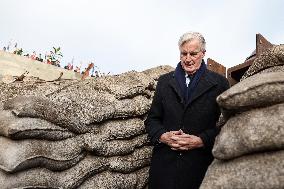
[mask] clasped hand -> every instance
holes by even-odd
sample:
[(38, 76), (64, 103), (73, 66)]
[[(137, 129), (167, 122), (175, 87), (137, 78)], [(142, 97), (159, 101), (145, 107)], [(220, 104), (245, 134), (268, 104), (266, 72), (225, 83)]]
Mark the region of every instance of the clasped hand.
[(161, 135), (160, 139), (160, 142), (164, 143), (171, 147), (172, 150), (189, 150), (201, 147), (203, 147), (203, 143), (200, 137), (194, 135), (190, 135), (185, 133), (181, 130), (177, 131), (173, 131), (167, 132)]

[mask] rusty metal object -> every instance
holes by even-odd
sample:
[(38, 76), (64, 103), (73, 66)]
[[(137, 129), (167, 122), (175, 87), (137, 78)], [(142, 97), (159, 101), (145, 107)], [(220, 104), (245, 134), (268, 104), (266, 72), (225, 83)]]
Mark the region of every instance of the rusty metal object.
[(87, 77), (89, 76), (89, 71), (94, 67), (94, 63), (90, 63), (87, 68), (85, 72), (84, 72), (82, 77), (81, 80), (83, 80)]
[(224, 75), (222, 76), (226, 77), (226, 67), (221, 64), (220, 64), (212, 59), (208, 58), (207, 61), (207, 68), (210, 70), (220, 74), (220, 75)]
[(256, 34), (256, 49), (245, 61), (245, 62), (238, 65), (232, 67), (227, 70), (227, 77), (231, 86), (239, 82), (244, 73), (245, 73), (252, 64), (256, 58), (258, 58), (260, 54), (261, 54), (267, 49), (272, 47), (274, 45), (271, 43), (260, 34)]

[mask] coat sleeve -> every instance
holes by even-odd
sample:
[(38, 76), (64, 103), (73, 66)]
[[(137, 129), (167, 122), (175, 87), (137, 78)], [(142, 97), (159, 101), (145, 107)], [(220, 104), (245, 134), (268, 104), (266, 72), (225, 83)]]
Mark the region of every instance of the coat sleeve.
[[(219, 134), (220, 130), (220, 127), (215, 126), (214, 128), (206, 130), (198, 135), (201, 139), (203, 141), (204, 147), (210, 150), (212, 149), (215, 141), (215, 137)], [(222, 93), (229, 88), (229, 83), (227, 79), (225, 78), (221, 80), (220, 85), (221, 86), (219, 90), (220, 90), (219, 93), (220, 94)], [(220, 114), (220, 108), (218, 112), (217, 118), (219, 118)]]
[(150, 142), (154, 145), (158, 143), (158, 140), (163, 133), (167, 132), (162, 123), (164, 111), (163, 110), (163, 106), (162, 104), (163, 102), (161, 94), (161, 88), (162, 84), (161, 83), (161, 79), (159, 79), (156, 89), (153, 99), (151, 107), (148, 113), (147, 119), (144, 122), (146, 130), (150, 139)]

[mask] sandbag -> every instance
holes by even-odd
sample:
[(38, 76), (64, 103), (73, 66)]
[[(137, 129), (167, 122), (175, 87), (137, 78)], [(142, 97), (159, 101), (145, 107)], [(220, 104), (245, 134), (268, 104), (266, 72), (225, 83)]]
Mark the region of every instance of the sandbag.
[(134, 96), (145, 95), (149, 97), (149, 94), (152, 94), (155, 89), (155, 85), (156, 81), (160, 75), (167, 73), (174, 70), (171, 66), (160, 66), (159, 67), (153, 68), (140, 72), (132, 71), (117, 75), (111, 76), (102, 77), (98, 77), (94, 79), (89, 79), (81, 81), (75, 80), (61, 80), (49, 82), (41, 80), (37, 78), (29, 77), (29, 76), (24, 79), (24, 82), (16, 82), (7, 84), (0, 81), (0, 101), (4, 102), (17, 96), (35, 96), (52, 97), (60, 95), (63, 97), (66, 96), (67, 100), (76, 90), (76, 94), (72, 95), (74, 96), (78, 95), (76, 99), (72, 99), (74, 103), (81, 97), (83, 101), (85, 100), (92, 99), (92, 94), (99, 92), (109, 94), (117, 99), (133, 98)]
[(88, 127), (92, 128), (92, 132), (97, 134), (106, 135), (108, 140), (119, 139), (126, 139), (131, 138), (135, 136), (140, 135), (146, 132), (143, 119), (137, 118), (131, 118), (129, 119), (113, 120), (104, 122), (101, 124), (91, 125)]
[(69, 169), (62, 171), (58, 172), (54, 172), (47, 169), (41, 168), (36, 168), (23, 171), (12, 174), (8, 174), (0, 170), (0, 181), (2, 189), (21, 188), (23, 189), (26, 188), (34, 189), (39, 188), (49, 188), (60, 189), (64, 188), (69, 189), (78, 188), (78, 186), (82, 184), (85, 180), (92, 176), (104, 171), (108, 168), (104, 158), (92, 156), (88, 156), (74, 166)]
[(143, 189), (147, 183), (148, 168), (144, 168), (142, 169), (137, 171), (129, 174), (124, 174), (115, 172), (111, 172), (107, 171), (96, 175), (86, 181), (80, 186), (79, 185), (79, 189), (96, 189), (94, 188), (103, 189), (117, 189), (115, 188), (124, 189)]
[[(42, 119), (34, 118), (22, 117), (22, 118), (15, 116), (9, 111), (0, 111), (0, 135), (3, 136), (14, 139), (27, 139), (31, 138), (35, 139), (56, 140), (61, 140), (75, 136), (75, 134), (71, 132), (66, 129), (51, 123)], [(106, 139), (110, 140), (117, 139), (124, 139), (129, 138), (145, 133), (145, 129), (144, 124), (142, 119), (136, 118), (128, 119), (107, 121), (100, 124), (96, 124), (87, 126), (84, 130), (88, 130), (98, 135), (100, 134), (106, 136)]]
[[(31, 138), (35, 139), (56, 140), (60, 140), (76, 136), (71, 132), (66, 129), (41, 119), (24, 117), (22, 118), (15, 116), (9, 111), (0, 111), (0, 135), (3, 136), (14, 139), (26, 139)], [(104, 122), (101, 124), (97, 124), (86, 126), (86, 130), (98, 134), (107, 135), (107, 139), (111, 140), (114, 139), (122, 139), (129, 138), (145, 133), (145, 128), (142, 120), (138, 118), (132, 119), (115, 120)]]
[(63, 104), (57, 104), (46, 97), (32, 96), (18, 96), (14, 98), (5, 102), (4, 107), (5, 110), (11, 110), (16, 116), (21, 117), (25, 117), (38, 118), (43, 119), (67, 129), (72, 132), (77, 133), (85, 133), (89, 130), (81, 124), (79, 124), (79, 120), (72, 116), (72, 110), (67, 107), (63, 107)]
[(280, 65), (282, 66), (276, 66), (270, 67), (261, 71), (258, 73), (257, 74), (267, 73), (272, 72), (284, 72), (284, 65)]
[(148, 91), (149, 87), (150, 89), (153, 84), (153, 80), (150, 78), (145, 74), (142, 72), (131, 71), (118, 75), (112, 76), (100, 77), (95, 80), (88, 81), (88, 85), (90, 85), (95, 88), (100, 90), (110, 92), (108, 93), (114, 94), (115, 98), (119, 99), (132, 98), (135, 96), (142, 95), (147, 95)]
[(47, 168), (51, 170), (63, 170), (69, 168), (80, 161), (86, 154), (84, 151), (84, 142), (83, 137), (79, 136), (78, 137), (70, 138), (64, 140), (58, 141), (50, 141), (30, 139), (22, 140), (11, 140), (5, 137), (0, 137), (0, 169), (1, 169), (7, 172), (15, 172), (26, 169), (34, 167), (43, 167)]
[(157, 85), (158, 79), (161, 75), (168, 73), (172, 71), (175, 71), (173, 70), (175, 69), (170, 66), (166, 65), (164, 66), (160, 66), (153, 68), (148, 69), (143, 71), (142, 73), (146, 74), (146, 75), (154, 80), (154, 85), (149, 85), (149, 90), (153, 92), (151, 95), (152, 98), (154, 94), (154, 92), (155, 90)]
[(57, 92), (55, 91), (60, 91), (63, 89), (73, 85), (76, 83), (80, 83), (82, 81), (74, 80), (64, 80), (52, 82), (49, 82), (43, 81), (37, 78), (30, 77), (26, 77), (28, 81), (27, 82), (25, 78), (23, 82), (16, 82), (7, 84), (0, 81), (0, 102), (4, 102), (17, 96), (41, 96), (45, 97), (47, 95), (52, 94)]
[(284, 65), (284, 45), (278, 45), (269, 49), (262, 53), (259, 57), (255, 59), (253, 63), (249, 68), (244, 74), (241, 79), (241, 81), (263, 70), (272, 67), (277, 66)]
[(282, 149), (281, 151), (267, 152), (244, 156), (231, 160), (227, 161), (217, 160), (215, 159), (209, 167), (207, 171), (204, 179), (200, 187), (200, 189), (260, 189), (283, 189), (284, 187), (284, 152)]
[[(116, 100), (113, 96), (109, 95), (103, 95), (97, 92), (97, 94), (93, 94), (93, 99), (89, 101), (77, 101), (75, 102), (70, 99), (65, 98), (58, 96), (52, 100), (46, 97), (21, 96), (15, 98), (8, 101), (4, 104), (4, 110), (12, 110), (17, 116), (22, 117), (34, 117), (43, 119), (53, 123), (69, 130), (76, 133), (85, 133), (90, 129), (85, 125), (90, 125), (91, 123), (95, 123), (100, 122), (104, 120), (116, 118), (122, 118), (139, 116), (145, 114), (148, 110), (151, 104), (151, 100), (143, 96), (138, 96), (131, 99)], [(77, 94), (77, 99), (80, 94)]]
[(37, 166), (46, 168), (52, 170), (63, 170), (70, 167), (79, 161), (84, 157), (85, 151), (89, 151), (96, 155), (105, 156), (105, 157), (112, 156), (124, 155), (132, 153), (136, 149), (148, 144), (147, 134), (141, 135), (129, 140), (107, 140), (105, 136), (101, 135), (97, 135), (90, 133), (59, 141), (55, 141), (35, 140), (31, 139), (14, 141), (4, 137), (0, 137), (0, 169), (10, 172), (14, 172)]
[(112, 172), (106, 171), (107, 172), (100, 173), (96, 175), (89, 179), (80, 186), (79, 185), (79, 189), (92, 189), (96, 188), (101, 189), (119, 189), (134, 189), (136, 188), (137, 180), (137, 174), (135, 173), (124, 174), (116, 172)]
[(284, 101), (284, 72), (272, 72), (270, 73), (265, 73), (253, 76), (246, 79), (238, 83), (227, 90), (217, 97), (217, 101), (220, 106), (225, 110), (232, 110), (243, 111), (254, 108), (261, 107), (269, 106), (274, 104), (283, 103)]
[[(76, 188), (86, 179), (93, 175), (94, 175), (95, 180), (91, 179), (91, 182), (97, 182), (98, 177), (102, 179), (102, 182), (110, 183), (117, 183), (115, 178), (100, 177), (100, 173), (104, 171), (108, 172), (112, 172), (116, 173), (120, 175), (130, 176), (130, 181), (134, 187), (142, 188), (146, 185), (147, 181), (147, 177), (148, 167), (150, 163), (150, 159), (152, 147), (145, 146), (124, 157), (110, 157), (108, 158), (91, 155), (87, 155), (85, 158), (69, 169), (64, 170), (59, 172), (52, 172), (47, 169), (37, 168), (29, 169), (19, 172), (12, 174), (8, 174), (5, 172), (0, 170), (0, 183), (3, 182), (4, 184), (4, 188), (9, 188), (17, 186), (19, 188), (23, 188), (27, 187), (32, 188)], [(135, 178), (130, 175), (135, 175)], [(122, 171), (119, 173), (117, 172)]]
[(0, 135), (3, 136), (13, 139), (34, 139), (53, 140), (51, 141), (57, 140), (61, 140), (75, 136), (75, 134), (69, 131), (65, 128), (60, 127), (49, 122), (41, 119), (33, 118), (20, 118), (13, 115), (12, 112), (8, 111), (0, 111)]
[(126, 140), (107, 140), (107, 137), (103, 135), (96, 135), (88, 133), (84, 135), (85, 146), (84, 144), (85, 150), (92, 151), (94, 154), (104, 156), (109, 156), (124, 155), (128, 154), (132, 152), (137, 148), (141, 147), (148, 144), (149, 142), (147, 136), (147, 134), (140, 135), (131, 139)]
[(214, 146), (212, 151), (215, 158), (220, 159), (228, 160), (242, 155), (259, 151), (264, 151), (284, 149), (284, 103), (272, 106), (263, 108), (255, 109), (245, 112), (239, 114), (234, 117), (231, 117), (227, 122), (222, 128), (218, 136), (216, 137)]
[(109, 170), (110, 170), (122, 173), (127, 173), (132, 172), (140, 168), (145, 167), (150, 165), (150, 161), (152, 152), (152, 147), (148, 146), (146, 146), (139, 149), (136, 149), (133, 153), (126, 156), (121, 156), (111, 157), (108, 159), (109, 163)]

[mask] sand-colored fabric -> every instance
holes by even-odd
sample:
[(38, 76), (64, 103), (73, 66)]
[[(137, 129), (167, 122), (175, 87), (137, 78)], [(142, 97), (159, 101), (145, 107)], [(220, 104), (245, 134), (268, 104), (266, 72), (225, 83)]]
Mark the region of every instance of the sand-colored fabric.
[(84, 144), (84, 146), (86, 150), (91, 151), (97, 155), (108, 156), (124, 155), (128, 154), (132, 152), (137, 148), (141, 147), (149, 143), (147, 136), (147, 134), (140, 135), (131, 139), (117, 140), (107, 140), (105, 136), (103, 135), (97, 135), (89, 134), (89, 133), (84, 135), (85, 146)]
[(112, 189), (119, 188), (147, 189), (148, 173), (152, 151), (144, 125), (144, 120), (149, 109), (159, 76), (173, 70), (173, 68), (162, 66), (140, 72), (132, 71), (117, 75), (92, 78), (83, 81), (63, 80), (49, 82), (43, 81), (37, 78), (27, 77), (22, 82), (4, 83), (0, 81), (0, 188), (59, 188), (108, 188)]
[(34, 118), (26, 118), (28, 117), (20, 118), (18, 117), (13, 115), (12, 112), (8, 111), (0, 111), (0, 135), (3, 136), (13, 139), (34, 139), (57, 140), (61, 140), (75, 136), (75, 134), (71, 132), (64, 128), (60, 127), (45, 120)]
[(13, 174), (8, 174), (0, 170), (0, 181), (2, 189), (21, 188), (57, 188), (55, 189), (64, 188), (69, 189), (78, 188), (79, 185), (88, 178), (94, 175), (106, 170), (107, 165), (104, 158), (92, 156), (88, 156), (74, 166), (69, 169), (63, 171), (55, 172), (49, 170), (44, 168), (39, 168), (29, 169), (25, 171), (17, 172)]
[(217, 137), (216, 137), (214, 146), (212, 151), (215, 158), (220, 159), (228, 160), (242, 155), (256, 152), (261, 151), (268, 151), (273, 150), (284, 149), (284, 103), (268, 107), (250, 110), (250, 111), (243, 112), (229, 119), (226, 124), (222, 127), (221, 131)]
[(37, 78), (28, 77), (27, 81), (21, 82), (16, 82), (7, 84), (0, 81), (0, 101), (3, 102), (7, 101), (7, 100), (15, 98), (17, 96), (45, 96), (53, 93), (59, 90), (59, 91), (70, 86), (74, 85), (74, 84), (79, 82), (80, 84), (80, 81), (76, 80), (66, 80), (51, 82), (44, 82), (41, 80)]
[(110, 156), (126, 155), (132, 153), (136, 148), (140, 148), (148, 143), (147, 135), (141, 135), (129, 140), (107, 140), (102, 136), (89, 133), (84, 135), (79, 136), (59, 141), (51, 141), (30, 139), (14, 141), (4, 137), (0, 137), (0, 169), (10, 172), (14, 172), (34, 167), (44, 167), (53, 170), (63, 170), (69, 168), (82, 159), (85, 155), (84, 151), (89, 151), (96, 155), (107, 157)]
[(262, 153), (244, 156), (228, 161), (214, 160), (207, 170), (206, 175), (199, 189), (271, 189), (280, 189), (284, 188), (284, 150), (278, 151)]
[[(148, 69), (142, 72), (145, 74), (149, 77), (153, 79), (154, 81), (154, 85), (152, 86), (151, 84), (149, 87), (150, 91), (152, 88), (153, 92), (155, 88), (156, 88), (158, 79), (161, 75), (168, 73), (172, 71), (175, 71), (173, 70), (175, 69), (170, 66), (159, 66), (157, 67)], [(153, 97), (154, 93), (152, 92), (151, 96)]]
[(27, 169), (33, 167), (45, 167), (52, 170), (62, 170), (66, 169), (79, 162), (85, 155), (83, 145), (84, 147), (84, 142), (83, 137), (79, 136), (78, 137), (70, 138), (64, 140), (58, 141), (51, 141), (31, 139), (21, 140), (14, 141), (4, 137), (0, 137), (0, 169), (9, 172), (15, 172), (20, 170)]
[[(120, 175), (125, 175), (126, 177), (130, 176), (129, 180), (136, 188), (139, 183), (141, 189), (146, 185), (148, 176), (145, 171), (148, 171), (148, 167), (150, 163), (150, 151), (153, 149), (150, 147), (143, 147), (128, 155), (124, 157), (111, 157), (107, 158), (91, 155), (86, 156), (86, 157), (75, 165), (68, 169), (58, 172), (52, 172), (47, 169), (39, 168), (30, 169), (12, 174), (8, 174), (4, 171), (0, 171), (0, 183), (3, 182), (5, 188), (15, 187), (15, 185), (19, 188), (26, 188), (24, 187), (37, 188), (39, 187), (44, 188), (76, 188), (86, 179), (93, 175), (96, 175), (95, 178), (99, 176), (101, 172), (105, 171), (111, 173), (116, 173)], [(101, 181), (109, 184), (116, 183), (116, 180), (114, 178), (100, 177)], [(130, 177), (133, 173), (136, 177)], [(93, 182), (95, 181), (91, 179)]]
[(258, 57), (244, 74), (241, 79), (241, 81), (265, 69), (272, 67), (284, 65), (284, 45), (277, 45), (269, 49), (264, 52)]
[(91, 128), (92, 132), (97, 134), (104, 135), (106, 136), (108, 140), (117, 139), (125, 139), (132, 138), (135, 136), (140, 135), (146, 132), (144, 124), (144, 120), (139, 118), (131, 118), (129, 119), (119, 119), (103, 122), (102, 124), (90, 125), (89, 127)]
[(96, 175), (89, 179), (80, 186), (79, 189), (93, 189), (97, 188), (102, 189), (117, 189), (115, 188), (124, 189), (141, 189), (145, 188), (146, 185), (148, 180), (148, 172), (149, 168), (144, 168), (142, 169), (129, 174), (125, 174), (114, 172), (104, 172)]
[(261, 71), (258, 73), (257, 74), (267, 73), (272, 72), (284, 72), (284, 65), (280, 65), (282, 66), (278, 66), (270, 67)]
[(103, 77), (97, 78), (96, 82), (92, 81), (88, 81), (92, 86), (93, 87), (103, 91), (106, 91), (110, 93), (115, 95), (115, 98), (120, 99), (131, 98), (138, 95), (147, 95), (147, 91), (149, 87), (153, 85), (153, 79), (149, 78), (147, 75), (142, 72), (131, 71), (123, 74), (112, 76)]
[[(76, 136), (71, 132), (66, 129), (51, 123), (45, 120), (36, 118), (22, 117), (22, 118), (15, 116), (11, 111), (7, 111), (3, 110), (5, 111), (0, 111), (0, 135), (3, 136), (14, 139), (27, 139), (31, 138), (35, 139), (56, 140), (60, 140)], [(97, 124), (91, 125), (87, 127), (88, 131), (95, 133), (98, 135), (104, 135), (107, 140), (118, 139), (122, 139), (129, 138), (145, 133), (145, 129), (144, 124), (142, 119), (136, 118), (131, 119), (127, 119), (107, 121), (101, 124)]]
[(217, 97), (217, 102), (223, 109), (228, 110), (233, 110), (242, 111), (250, 109), (259, 107), (263, 107), (284, 102), (284, 72), (273, 72), (269, 73), (265, 73), (256, 75), (248, 78), (238, 83)]
[[(43, 119), (53, 123), (69, 130), (76, 133), (85, 133), (88, 131), (88, 127), (86, 125), (93, 123), (100, 122), (108, 119), (119, 118), (133, 117), (145, 114), (149, 108), (151, 103), (151, 100), (143, 96), (138, 96), (131, 99), (116, 100), (114, 97), (106, 94), (102, 94), (97, 92), (96, 95), (94, 92), (92, 101), (73, 101), (64, 97), (60, 98), (58, 96), (57, 102), (55, 102), (46, 97), (25, 96), (17, 97), (8, 101), (4, 105), (4, 110), (12, 110), (17, 116), (22, 117), (34, 117)], [(79, 99), (80, 94), (76, 94), (79, 95), (75, 98)], [(60, 99), (64, 102), (59, 102)]]
[(131, 154), (125, 156), (121, 156), (111, 157), (108, 159), (109, 163), (109, 170), (110, 170), (122, 173), (128, 173), (136, 170), (139, 168), (148, 166), (150, 163), (152, 148), (153, 147), (146, 146), (139, 149), (137, 149)]

